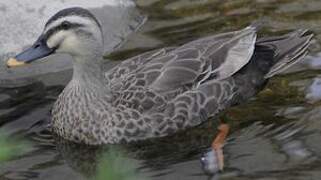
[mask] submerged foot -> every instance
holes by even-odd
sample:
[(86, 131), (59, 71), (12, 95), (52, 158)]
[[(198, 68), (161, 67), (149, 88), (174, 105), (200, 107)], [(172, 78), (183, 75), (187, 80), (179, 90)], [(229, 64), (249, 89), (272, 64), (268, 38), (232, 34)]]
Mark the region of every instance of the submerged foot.
[(223, 147), (225, 143), (225, 140), (228, 134), (229, 130), (229, 125), (223, 123), (219, 125), (218, 129), (219, 131), (217, 135), (212, 143), (211, 148), (211, 150), (204, 155), (201, 159), (202, 167), (204, 171), (208, 174), (214, 174), (218, 172), (218, 171), (222, 171), (224, 168), (224, 162)]
[(218, 162), (218, 166), (221, 171), (224, 169), (224, 161), (223, 148), (225, 141), (226, 138), (229, 131), (229, 125), (225, 124), (220, 124), (220, 126), (218, 128), (219, 132), (218, 134), (212, 143), (212, 148), (216, 155)]

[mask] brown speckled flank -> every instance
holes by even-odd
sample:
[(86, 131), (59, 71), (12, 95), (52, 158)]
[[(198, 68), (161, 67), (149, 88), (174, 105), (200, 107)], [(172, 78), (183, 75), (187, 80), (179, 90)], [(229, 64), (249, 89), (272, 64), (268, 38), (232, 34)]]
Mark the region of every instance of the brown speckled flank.
[[(53, 131), (64, 138), (74, 141), (94, 145), (101, 144), (127, 142), (168, 135), (180, 130), (198, 125), (232, 105), (241, 103), (253, 96), (264, 87), (268, 78), (282, 71), (301, 59), (305, 56), (311, 36), (305, 35), (307, 31), (298, 31), (279, 37), (272, 37), (260, 39), (256, 38), (257, 27), (253, 25), (239, 31), (225, 33), (203, 38), (178, 47), (165, 48), (151, 51), (124, 61), (117, 66), (106, 72), (103, 67), (102, 54), (102, 48), (101, 31), (92, 31), (100, 28), (98, 21), (86, 10), (74, 8), (63, 10), (63, 14), (57, 13), (46, 26), (46, 32), (51, 32), (47, 39), (47, 43), (52, 44), (58, 42), (56, 51), (71, 54), (74, 60), (74, 73), (71, 81), (60, 95), (52, 110), (52, 121)], [(79, 20), (74, 26), (67, 27), (59, 25), (59, 22), (72, 21)], [(73, 39), (68, 39), (69, 34), (73, 34)], [(60, 26), (61, 29), (49, 30)]]

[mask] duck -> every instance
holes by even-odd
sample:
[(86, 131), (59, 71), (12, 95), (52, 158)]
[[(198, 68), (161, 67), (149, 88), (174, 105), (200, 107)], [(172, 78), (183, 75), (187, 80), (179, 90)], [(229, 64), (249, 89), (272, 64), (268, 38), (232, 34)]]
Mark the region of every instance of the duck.
[[(178, 131), (186, 130), (199, 125), (213, 117), (217, 117), (222, 112), (232, 106), (245, 102), (264, 88), (270, 78), (282, 72), (301, 60), (306, 56), (313, 35), (306, 30), (298, 30), (279, 36), (257, 38), (257, 33), (260, 27), (259, 23), (254, 23), (243, 29), (204, 37), (175, 47), (167, 47), (151, 50), (123, 61), (106, 71), (103, 63), (110, 60), (103, 58), (104, 50), (104, 44), (101, 24), (89, 10), (79, 7), (65, 8), (58, 12), (47, 21), (41, 34), (33, 45), (14, 57), (7, 60), (7, 68), (16, 68), (27, 65), (44, 57), (57, 53), (69, 54), (73, 60), (73, 74), (71, 79), (59, 96), (52, 108), (51, 128), (54, 133), (63, 138), (74, 142), (91, 145), (126, 143), (171, 135)], [(213, 142), (213, 148), (221, 148), (229, 128), (226, 124), (219, 126), (220, 133)]]

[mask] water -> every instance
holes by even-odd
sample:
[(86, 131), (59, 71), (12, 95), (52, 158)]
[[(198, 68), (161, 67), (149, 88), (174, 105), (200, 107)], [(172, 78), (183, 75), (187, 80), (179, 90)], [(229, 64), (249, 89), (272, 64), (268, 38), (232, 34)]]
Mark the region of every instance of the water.
[[(173, 137), (147, 141), (142, 143), (130, 145), (121, 145), (127, 152), (127, 159), (136, 162), (140, 173), (152, 179), (160, 180), (165, 179), (202, 179), (245, 180), (249, 179), (270, 180), (304, 180), (308, 179), (319, 180), (321, 176), (321, 164), (320, 160), (321, 148), (321, 93), (320, 89), (321, 75), (320, 61), (321, 55), (320, 39), (321, 31), (321, 2), (317, 0), (306, 1), (302, 0), (205, 0), (198, 1), (187, 0), (137, 0), (139, 7), (150, 19), (139, 32), (130, 36), (128, 41), (119, 52), (113, 53), (110, 57), (116, 60), (126, 58), (150, 49), (166, 46), (178, 45), (207, 35), (242, 28), (257, 18), (264, 18), (268, 23), (267, 27), (263, 29), (260, 35), (280, 34), (298, 28), (310, 28), (316, 35), (315, 40), (312, 44), (310, 56), (302, 63), (293, 68), (286, 74), (273, 78), (262, 92), (245, 104), (229, 109), (225, 116), (232, 127), (231, 133), (224, 149), (226, 158), (225, 162), (226, 166), (224, 172), (212, 177), (205, 175), (201, 168), (199, 159), (203, 153), (208, 150), (211, 141), (216, 132), (217, 121), (214, 120), (185, 132), (178, 133)], [(69, 79), (71, 74), (70, 70), (66, 70), (60, 73), (52, 73), (42, 76), (41, 80), (20, 87), (0, 88), (0, 129), (4, 131), (9, 135), (24, 137), (33, 144), (27, 152), (5, 163), (0, 166), (0, 179), (85, 179), (93, 175), (96, 164), (95, 157), (100, 150), (92, 147), (81, 146), (64, 141), (51, 135), (46, 129), (50, 116), (49, 112), (53, 103)]]

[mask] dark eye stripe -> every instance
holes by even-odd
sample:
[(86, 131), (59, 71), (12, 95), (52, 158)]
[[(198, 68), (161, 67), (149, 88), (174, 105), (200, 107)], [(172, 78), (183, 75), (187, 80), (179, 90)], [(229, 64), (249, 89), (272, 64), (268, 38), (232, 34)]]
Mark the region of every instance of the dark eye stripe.
[(44, 37), (46, 40), (50, 38), (51, 36), (59, 31), (63, 30), (74, 29), (82, 27), (84, 27), (84, 25), (83, 24), (75, 23), (70, 23), (69, 21), (68, 26), (66, 22), (64, 22), (59, 25), (48, 30), (44, 36)]
[(95, 38), (93, 34), (92, 33), (82, 29), (77, 29), (76, 32), (76, 34), (89, 37), (91, 38)]
[(97, 19), (96, 19), (92, 13), (85, 9), (78, 7), (74, 7), (72, 8), (68, 8), (60, 11), (48, 20), (48, 21), (45, 26), (47, 27), (48, 25), (61, 18), (67, 17), (70, 16), (74, 16), (85, 17), (94, 20), (101, 29), (101, 26)]

